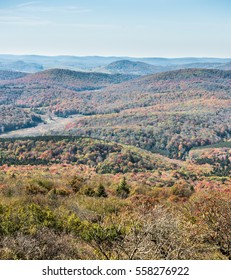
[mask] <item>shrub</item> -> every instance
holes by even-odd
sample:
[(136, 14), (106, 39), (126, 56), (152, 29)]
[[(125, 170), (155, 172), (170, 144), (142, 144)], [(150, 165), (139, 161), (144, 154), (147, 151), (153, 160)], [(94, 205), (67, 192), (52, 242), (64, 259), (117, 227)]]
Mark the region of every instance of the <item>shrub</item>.
[(82, 188), (84, 183), (84, 179), (83, 178), (76, 175), (76, 176), (73, 177), (70, 182), (69, 185), (71, 188), (75, 193), (79, 192), (81, 188)]
[(56, 190), (56, 194), (62, 196), (69, 196), (71, 193), (71, 191), (65, 188), (57, 188)]
[(30, 180), (26, 186), (26, 192), (29, 194), (45, 194), (49, 192), (52, 188), (53, 187), (53, 183), (51, 181), (44, 179), (32, 179), (34, 180)]
[(2, 239), (1, 244), (0, 255), (0, 259), (5, 260), (55, 260), (64, 259), (68, 260), (73, 259), (79, 259), (78, 249), (74, 241), (71, 237), (64, 234), (56, 234), (52, 229), (42, 228), (32, 235), (22, 234), (24, 233), (18, 233), (14, 236), (7, 236)]
[(86, 187), (88, 188), (84, 189), (84, 195), (91, 197), (95, 196), (95, 191), (90, 187)]

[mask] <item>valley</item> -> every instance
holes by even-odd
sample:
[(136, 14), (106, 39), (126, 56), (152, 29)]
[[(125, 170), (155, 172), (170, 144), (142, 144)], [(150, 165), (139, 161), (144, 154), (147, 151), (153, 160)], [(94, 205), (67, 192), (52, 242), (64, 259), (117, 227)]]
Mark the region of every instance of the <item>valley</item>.
[(23, 128), (16, 130), (11, 131), (6, 133), (1, 133), (0, 138), (13, 138), (31, 136), (55, 135), (58, 135), (60, 131), (64, 131), (66, 126), (72, 121), (76, 121), (82, 117), (81, 115), (71, 115), (70, 117), (62, 118), (55, 115), (50, 114), (46, 114), (42, 116), (42, 122), (38, 123), (36, 126), (28, 128)]

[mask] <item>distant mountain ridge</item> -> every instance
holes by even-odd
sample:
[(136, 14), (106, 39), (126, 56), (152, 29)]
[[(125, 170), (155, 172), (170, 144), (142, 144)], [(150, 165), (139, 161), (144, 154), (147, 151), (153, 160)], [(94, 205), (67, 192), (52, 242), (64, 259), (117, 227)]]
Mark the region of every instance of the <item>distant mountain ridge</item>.
[(21, 60), (11, 61), (1, 61), (0, 59), (0, 70), (18, 71), (23, 72), (32, 73), (36, 72), (41, 71), (44, 69), (42, 65), (37, 63), (27, 62)]
[(212, 69), (227, 70), (231, 70), (231, 62), (225, 63), (206, 62), (202, 62), (186, 64), (175, 64), (162, 66), (154, 65), (142, 62), (137, 61), (123, 60), (118, 60), (120, 61), (113, 62), (104, 67), (99, 68), (95, 68), (94, 71), (99, 71), (99, 72), (115, 74), (115, 73), (126, 74), (142, 75), (143, 76), (151, 74), (167, 72), (176, 70), (189, 69)]
[(168, 67), (164, 71), (177, 69), (177, 67), (182, 67), (187, 64), (219, 64), (223, 64), (231, 62), (231, 58), (198, 58), (194, 57), (178, 58), (169, 58), (147, 57), (142, 58), (128, 57), (117, 57), (113, 56), (109, 57), (97, 56), (51, 56), (27, 55), (4, 55), (0, 54), (0, 69), (5, 70), (13, 70), (27, 72), (37, 72), (42, 70), (54, 68), (58, 68), (74, 70), (79, 71), (79, 70), (86, 71), (90, 70), (95, 71), (94, 68), (104, 67), (111, 63), (118, 61), (128, 60), (132, 62), (140, 62), (150, 64), (155, 66)]

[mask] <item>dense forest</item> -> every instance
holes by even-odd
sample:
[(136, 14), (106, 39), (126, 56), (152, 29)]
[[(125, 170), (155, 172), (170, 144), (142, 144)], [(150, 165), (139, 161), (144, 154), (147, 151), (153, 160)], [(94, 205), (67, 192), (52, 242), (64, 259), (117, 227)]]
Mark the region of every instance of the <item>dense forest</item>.
[(83, 164), (87, 165), (90, 167), (95, 167), (98, 173), (112, 173), (143, 172), (148, 170), (161, 169), (168, 170), (178, 166), (180, 163), (176, 161), (172, 161), (160, 155), (151, 153), (135, 147), (129, 146), (98, 140), (88, 138), (60, 136), (46, 136), (44, 137), (38, 137), (11, 139), (0, 139), (0, 165), (33, 165), (72, 164), (76, 165)]

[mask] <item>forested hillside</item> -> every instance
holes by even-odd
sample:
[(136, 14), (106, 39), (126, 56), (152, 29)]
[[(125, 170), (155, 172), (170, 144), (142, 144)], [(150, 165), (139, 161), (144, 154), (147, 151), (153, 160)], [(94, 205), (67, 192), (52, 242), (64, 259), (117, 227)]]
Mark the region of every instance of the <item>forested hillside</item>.
[[(111, 75), (105, 74), (76, 72), (68, 70), (53, 69), (35, 74), (27, 75), (19, 73), (18, 74), (5, 72), (2, 72), (2, 81), (0, 81), (0, 127), (3, 127), (2, 132), (6, 131), (36, 125), (40, 118), (39, 114), (54, 113), (61, 116), (67, 116), (69, 115), (87, 111), (87, 104), (91, 95), (91, 91), (99, 90), (111, 84), (119, 83), (126, 80), (134, 78), (134, 76), (128, 75)], [(34, 120), (29, 121), (28, 117), (32, 115)], [(8, 109), (6, 109), (6, 106), (13, 106)]]
[(0, 134), (9, 131), (17, 129), (25, 128), (35, 126), (42, 121), (40, 116), (32, 113), (29, 111), (22, 108), (19, 108), (15, 106), (7, 105), (0, 105)]
[[(98, 115), (93, 117), (84, 117), (72, 122), (67, 128), (67, 131), (78, 135), (89, 135), (92, 137), (106, 139), (140, 147), (151, 151), (164, 153), (172, 157), (182, 158), (186, 158), (189, 150), (193, 147), (206, 145), (229, 139), (231, 134), (231, 102), (230, 98), (231, 90), (231, 72), (225, 72), (217, 70), (200, 70), (190, 69), (158, 74), (138, 79), (108, 88), (102, 92), (97, 93), (93, 96), (96, 100)], [(101, 114), (106, 111), (109, 114)]]
[[(180, 70), (146, 76), (134, 79), (134, 76), (122, 75), (114, 75), (91, 73), (84, 73), (55, 69), (27, 76), (20, 79), (9, 81), (2, 81), (0, 86), (1, 90), (1, 104), (13, 104), (19, 110), (27, 108), (28, 114), (46, 114), (51, 113), (63, 117), (75, 114), (81, 114), (82, 118), (78, 118), (67, 125), (65, 131), (55, 131), (54, 133), (61, 134), (66, 133), (74, 135), (84, 136), (118, 142), (135, 146), (154, 152), (161, 152), (171, 157), (185, 159), (190, 149), (196, 146), (202, 146), (230, 139), (231, 129), (231, 102), (230, 98), (231, 90), (231, 71), (192, 69)], [(17, 126), (10, 114), (5, 120), (9, 117), (13, 128)], [(18, 120), (23, 119), (17, 112)], [(2, 120), (0, 125), (5, 125)]]
[(87, 138), (58, 136), (48, 136), (44, 137), (37, 137), (13, 139), (0, 139), (0, 165), (8, 164), (9, 165), (36, 165), (41, 164), (45, 165), (60, 164), (72, 164), (76, 165), (83, 164), (96, 168), (97, 173), (113, 173), (140, 172), (150, 170), (160, 169), (168, 170), (180, 166), (180, 162), (174, 162), (160, 155), (156, 155), (146, 151), (134, 147)]

